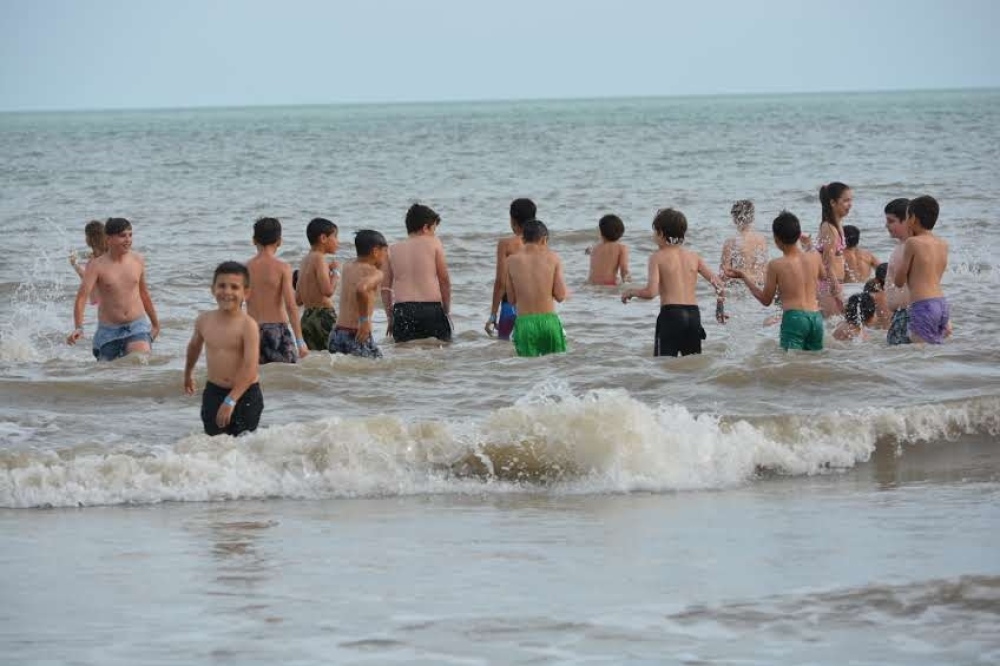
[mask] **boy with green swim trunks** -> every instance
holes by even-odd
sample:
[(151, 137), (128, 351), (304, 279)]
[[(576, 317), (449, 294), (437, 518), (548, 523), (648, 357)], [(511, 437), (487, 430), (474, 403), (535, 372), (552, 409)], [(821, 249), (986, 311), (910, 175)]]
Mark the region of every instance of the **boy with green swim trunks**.
[(559, 256), (548, 248), (548, 230), (540, 220), (530, 220), (522, 226), (523, 249), (507, 258), (505, 288), (509, 302), (517, 308), (518, 316), (512, 339), (518, 356), (532, 357), (567, 351), (566, 339), (561, 322), (555, 311), (555, 302), (563, 302), (568, 295), (563, 276), (563, 268)]
[(817, 299), (817, 283), (827, 277), (820, 254), (812, 252), (803, 252), (798, 245), (801, 234), (801, 228), (798, 218), (788, 211), (783, 211), (774, 219), (772, 227), (775, 244), (783, 253), (783, 257), (769, 261), (767, 265), (763, 290), (741, 269), (726, 269), (727, 276), (742, 279), (752, 294), (765, 306), (771, 305), (778, 291), (781, 295), (782, 314), (780, 337), (780, 344), (783, 349), (818, 351), (823, 349), (824, 326)]
[(306, 233), (310, 246), (310, 250), (299, 267), (299, 278), (295, 289), (296, 303), (304, 308), (301, 320), (302, 336), (309, 350), (326, 350), (329, 337), (336, 323), (337, 317), (332, 301), (341, 273), (339, 263), (335, 260), (328, 262), (326, 257), (336, 253), (339, 246), (338, 229), (334, 223), (324, 218), (314, 218), (307, 226)]

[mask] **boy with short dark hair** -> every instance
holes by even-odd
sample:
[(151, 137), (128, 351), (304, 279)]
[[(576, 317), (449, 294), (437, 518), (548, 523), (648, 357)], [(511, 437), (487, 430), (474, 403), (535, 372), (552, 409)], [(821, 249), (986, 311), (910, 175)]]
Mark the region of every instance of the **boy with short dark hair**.
[(855, 225), (844, 225), (843, 229), (844, 233), (845, 247), (843, 254), (845, 262), (845, 283), (863, 283), (867, 281), (872, 271), (881, 263), (870, 250), (859, 247), (860, 231)]
[(512, 201), (509, 208), (510, 226), (514, 235), (498, 241), (496, 251), (496, 269), (489, 317), (485, 327), (487, 334), (492, 336), (495, 331), (499, 339), (506, 340), (510, 338), (517, 316), (516, 310), (508, 300), (504, 288), (507, 275), (506, 262), (509, 257), (522, 249), (524, 245), (521, 235), (522, 228), (525, 223), (535, 219), (537, 212), (536, 204), (531, 199), (519, 198)]
[(699, 274), (713, 285), (717, 295), (722, 293), (723, 284), (697, 253), (683, 248), (687, 229), (687, 220), (682, 212), (669, 208), (659, 210), (652, 225), (659, 249), (649, 258), (647, 285), (640, 289), (627, 289), (620, 298), (624, 304), (635, 297), (647, 300), (659, 297), (661, 306), (655, 329), (654, 356), (683, 356), (702, 353), (702, 342), (706, 337), (701, 321), (696, 292), (697, 279)]
[(905, 241), (911, 234), (906, 222), (906, 212), (910, 200), (903, 198), (898, 198), (889, 202), (884, 209), (886, 229), (892, 239), (899, 241), (892, 251), (888, 262), (885, 283), (886, 306), (891, 314), (886, 337), (888, 345), (910, 344), (909, 331), (909, 314), (908, 309), (910, 301), (909, 290), (905, 287), (896, 287), (894, 278), (901, 265)]
[(304, 307), (301, 320), (302, 336), (309, 350), (327, 350), (329, 336), (336, 322), (337, 316), (332, 300), (341, 272), (337, 260), (327, 262), (326, 256), (335, 254), (339, 246), (338, 231), (336, 224), (324, 218), (314, 218), (307, 226), (306, 233), (310, 246), (310, 250), (302, 261), (298, 273), (298, 281), (295, 287), (296, 303)]
[(727, 275), (742, 279), (752, 294), (766, 307), (773, 302), (776, 293), (780, 290), (783, 313), (781, 322), (780, 344), (783, 349), (818, 351), (823, 349), (824, 324), (822, 315), (819, 311), (817, 297), (817, 283), (827, 277), (821, 255), (814, 252), (803, 252), (799, 246), (801, 228), (798, 218), (788, 211), (783, 211), (773, 220), (772, 228), (775, 244), (782, 252), (783, 256), (768, 262), (763, 289), (757, 286), (744, 271), (737, 269), (727, 269)]
[(217, 266), (213, 276), (212, 291), (218, 306), (216, 310), (201, 313), (196, 320), (193, 334), (187, 348), (184, 376), (184, 391), (191, 396), (196, 390), (193, 371), (204, 345), (206, 353), (207, 381), (202, 396), (201, 416), (205, 433), (211, 436), (222, 434), (236, 436), (243, 432), (253, 431), (258, 427), (264, 404), (258, 376), (259, 335), (258, 324), (241, 308), (250, 291), (250, 273), (244, 265), (229, 260)]
[(617, 215), (609, 214), (601, 217), (598, 224), (601, 240), (598, 244), (587, 250), (590, 257), (590, 269), (587, 282), (591, 284), (610, 286), (617, 286), (619, 275), (622, 282), (630, 281), (629, 262), (629, 254), (627, 246), (619, 242), (624, 232), (624, 223)]
[(933, 197), (925, 195), (911, 200), (907, 210), (907, 223), (911, 236), (905, 241), (901, 263), (894, 275), (894, 283), (896, 287), (908, 286), (910, 292), (909, 319), (908, 333), (911, 340), (916, 343), (925, 342), (940, 345), (950, 333), (950, 307), (942, 292), (940, 282), (947, 265), (948, 257), (948, 243), (932, 234), (939, 214), (939, 204)]
[(865, 327), (870, 326), (876, 321), (877, 307), (874, 299), (871, 294), (865, 292), (850, 296), (845, 306), (844, 319), (835, 329), (832, 335), (836, 339), (842, 341), (860, 339), (866, 339)]
[(330, 336), (328, 347), (329, 353), (340, 353), (369, 358), (381, 358), (382, 354), (372, 336), (371, 316), (374, 308), (375, 295), (379, 290), (384, 278), (382, 268), (388, 258), (388, 244), (381, 233), (371, 230), (360, 230), (355, 236), (356, 259), (344, 266), (340, 298), (340, 317)]
[(297, 363), (296, 348), (300, 357), (305, 357), (309, 352), (302, 335), (292, 276), (292, 269), (287, 263), (277, 258), (276, 253), (282, 242), (280, 222), (276, 218), (264, 217), (255, 222), (253, 239), (258, 253), (246, 263), (253, 289), (247, 300), (247, 313), (257, 321), (260, 331), (260, 364), (274, 362)]
[(509, 257), (506, 263), (507, 275), (505, 282), (505, 291), (510, 303), (518, 309), (518, 319), (512, 337), (517, 356), (532, 357), (565, 352), (567, 348), (565, 334), (560, 320), (555, 311), (555, 302), (563, 302), (568, 294), (563, 277), (563, 268), (559, 256), (548, 248), (548, 231), (546, 225), (538, 219), (523, 223), (522, 234), (524, 246), (520, 251)]

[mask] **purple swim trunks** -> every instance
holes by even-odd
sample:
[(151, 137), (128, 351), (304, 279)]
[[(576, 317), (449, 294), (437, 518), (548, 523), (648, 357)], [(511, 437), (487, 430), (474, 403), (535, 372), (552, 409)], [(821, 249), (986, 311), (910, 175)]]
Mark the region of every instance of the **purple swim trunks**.
[(950, 308), (946, 299), (942, 297), (937, 297), (913, 302), (909, 307), (909, 330), (911, 337), (915, 335), (925, 342), (932, 344), (941, 344), (945, 339), (949, 322)]

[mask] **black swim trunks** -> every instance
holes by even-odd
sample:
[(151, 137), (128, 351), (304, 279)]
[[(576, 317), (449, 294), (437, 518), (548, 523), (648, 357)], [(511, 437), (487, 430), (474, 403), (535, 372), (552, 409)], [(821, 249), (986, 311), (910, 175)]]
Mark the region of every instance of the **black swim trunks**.
[(672, 304), (662, 306), (656, 325), (654, 348), (654, 356), (683, 356), (702, 353), (702, 341), (707, 337), (701, 325), (700, 316), (700, 311), (697, 305), (678, 305)]
[(224, 434), (235, 436), (243, 432), (251, 432), (257, 429), (264, 406), (263, 396), (259, 383), (254, 383), (248, 388), (237, 402), (228, 425), (225, 429), (219, 428), (216, 422), (216, 416), (226, 397), (230, 394), (230, 389), (208, 382), (205, 387), (202, 397), (201, 417), (206, 435), (212, 436)]
[(440, 302), (402, 302), (393, 304), (392, 336), (396, 342), (401, 342), (432, 337), (446, 342), (451, 341), (452, 335), (451, 324)]

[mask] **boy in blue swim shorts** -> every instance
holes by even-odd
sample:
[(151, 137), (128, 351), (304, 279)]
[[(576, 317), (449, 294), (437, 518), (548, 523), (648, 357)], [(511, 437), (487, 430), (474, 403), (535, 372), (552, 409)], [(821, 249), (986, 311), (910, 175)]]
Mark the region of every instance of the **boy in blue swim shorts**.
[(507, 340), (511, 337), (517, 317), (517, 309), (504, 289), (507, 273), (507, 261), (509, 257), (521, 251), (525, 245), (522, 239), (523, 224), (536, 218), (537, 207), (532, 200), (525, 198), (518, 198), (511, 203), (509, 208), (510, 224), (513, 236), (498, 240), (496, 252), (496, 270), (489, 318), (485, 326), (486, 333), (492, 336), (495, 332), (500, 340)]

